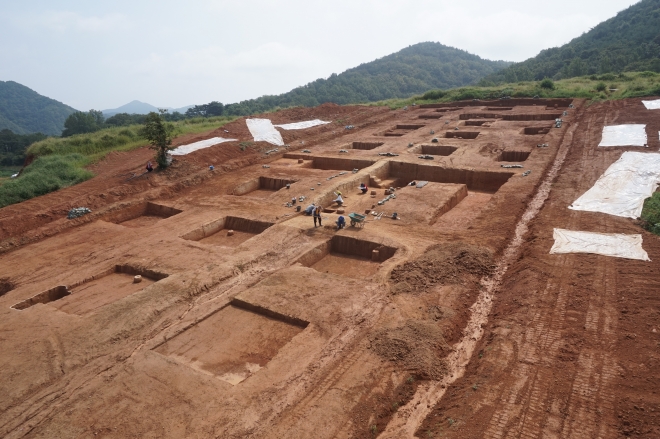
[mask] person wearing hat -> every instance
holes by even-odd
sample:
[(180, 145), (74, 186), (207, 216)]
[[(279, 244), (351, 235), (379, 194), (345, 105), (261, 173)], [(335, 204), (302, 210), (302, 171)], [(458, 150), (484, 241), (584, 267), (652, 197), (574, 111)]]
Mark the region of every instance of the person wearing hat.
[(343, 204), (343, 200), (341, 192), (338, 191), (334, 193), (338, 196), (337, 197), (334, 201), (338, 206), (342, 206)]

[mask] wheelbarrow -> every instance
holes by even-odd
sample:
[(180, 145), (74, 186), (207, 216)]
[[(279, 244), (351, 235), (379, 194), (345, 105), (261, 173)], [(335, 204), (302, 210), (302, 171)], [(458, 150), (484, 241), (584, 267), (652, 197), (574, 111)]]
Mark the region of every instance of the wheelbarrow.
[(351, 213), (348, 215), (350, 219), (350, 225), (354, 227), (363, 227), (366, 220), (366, 215), (362, 215), (357, 213)]

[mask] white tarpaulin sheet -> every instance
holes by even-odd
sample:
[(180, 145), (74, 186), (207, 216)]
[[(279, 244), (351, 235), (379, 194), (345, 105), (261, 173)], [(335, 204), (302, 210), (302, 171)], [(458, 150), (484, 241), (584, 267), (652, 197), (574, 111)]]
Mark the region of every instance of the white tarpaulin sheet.
[(274, 125), (275, 127), (279, 127), (285, 130), (292, 130), (305, 129), (313, 127), (330, 123), (330, 122), (323, 121), (319, 119), (314, 120), (306, 121), (286, 124)]
[(284, 142), (280, 132), (276, 130), (270, 119), (246, 119), (247, 126), (255, 141), (264, 141), (277, 146), (283, 146)]
[(624, 124), (626, 125), (607, 126), (603, 128), (602, 139), (598, 147), (631, 146), (646, 146), (647, 144), (646, 125), (642, 124)]
[(238, 139), (226, 139), (218, 137), (213, 138), (204, 140), (190, 144), (180, 146), (173, 150), (169, 152), (172, 155), (185, 155), (197, 150), (207, 148), (219, 144), (226, 142), (235, 141)]
[(646, 108), (650, 110), (660, 109), (660, 99), (656, 99), (658, 100), (646, 101), (642, 101)]
[(624, 217), (637, 218), (641, 215), (644, 200), (652, 195), (660, 182), (660, 154), (654, 153), (628, 152), (623, 153), (620, 159), (611, 165), (600, 178), (596, 181), (595, 185), (575, 201), (569, 208), (573, 210), (599, 212)]
[(642, 249), (642, 235), (610, 234), (605, 234), (589, 232), (573, 231), (555, 228), (553, 235), (555, 242), (550, 252), (551, 254), (574, 253), (587, 253), (638, 260), (650, 261), (647, 252)]

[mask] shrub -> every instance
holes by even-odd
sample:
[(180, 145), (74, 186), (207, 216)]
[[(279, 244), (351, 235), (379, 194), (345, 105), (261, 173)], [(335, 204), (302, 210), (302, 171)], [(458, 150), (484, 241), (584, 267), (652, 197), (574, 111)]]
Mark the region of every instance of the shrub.
[(540, 87), (544, 89), (550, 90), (554, 90), (555, 89), (555, 85), (553, 81), (547, 77), (540, 82)]
[(602, 92), (606, 90), (607, 88), (606, 84), (603, 82), (601, 82), (596, 85), (596, 89), (598, 92)]
[(447, 93), (441, 90), (433, 90), (425, 93), (422, 97), (423, 100), (434, 100), (439, 99), (445, 96), (446, 94)]

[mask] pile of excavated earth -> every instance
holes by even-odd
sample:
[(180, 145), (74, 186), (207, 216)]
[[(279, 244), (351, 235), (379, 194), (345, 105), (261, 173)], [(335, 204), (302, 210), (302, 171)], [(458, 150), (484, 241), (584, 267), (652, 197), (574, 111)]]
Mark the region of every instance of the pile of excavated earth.
[[(411, 106), (397, 111), (381, 107), (323, 105), (313, 109), (297, 108), (235, 121), (202, 135), (179, 137), (170, 168), (143, 173), (154, 152), (146, 147), (111, 155), (91, 168), (97, 176), (87, 182), (0, 210), (0, 437), (9, 438), (375, 438), (660, 438), (660, 240), (640, 227), (641, 204), (660, 182), (660, 111), (635, 99), (591, 104), (571, 99), (505, 99)], [(321, 207), (321, 226), (304, 212), (311, 204)], [(335, 226), (341, 215), (347, 220), (345, 229)]]

